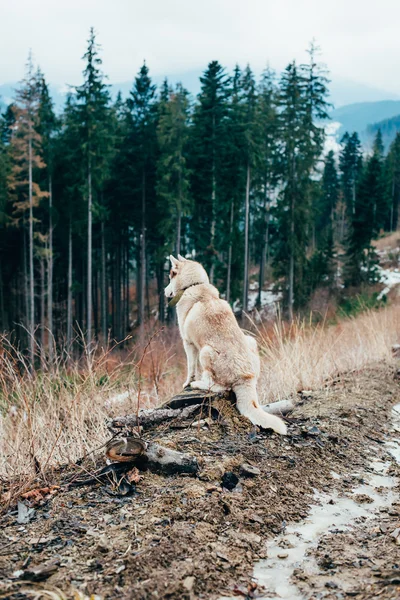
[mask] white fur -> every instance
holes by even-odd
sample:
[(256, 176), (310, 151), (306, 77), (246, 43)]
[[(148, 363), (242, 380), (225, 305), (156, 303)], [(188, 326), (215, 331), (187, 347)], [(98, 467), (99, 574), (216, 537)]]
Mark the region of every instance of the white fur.
[(245, 335), (238, 325), (235, 317), (228, 303), (220, 298), (217, 289), (209, 283), (208, 275), (202, 266), (197, 262), (185, 259), (179, 255), (177, 259), (170, 255), (171, 264), (170, 283), (165, 289), (165, 295), (170, 298), (183, 291), (177, 306), (178, 323), (187, 358), (187, 378), (183, 387), (190, 385), (194, 388), (218, 392), (229, 389), (233, 390), (237, 399), (237, 407), (240, 413), (245, 416), (254, 424), (266, 428), (270, 428), (283, 435), (287, 433), (286, 425), (279, 417), (264, 412), (259, 405), (256, 386), (260, 371), (260, 362), (257, 345), (254, 338)]

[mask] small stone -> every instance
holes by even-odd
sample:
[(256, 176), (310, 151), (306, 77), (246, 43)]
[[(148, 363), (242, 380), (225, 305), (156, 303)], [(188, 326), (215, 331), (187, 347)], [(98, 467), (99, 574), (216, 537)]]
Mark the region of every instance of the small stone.
[(288, 552), (281, 552), (277, 554), (277, 557), (280, 559), (284, 559), (288, 558)]
[(325, 587), (331, 589), (337, 589), (338, 587), (338, 586), (335, 582), (331, 581), (329, 581), (325, 583)]
[(259, 468), (248, 463), (243, 463), (240, 468), (243, 475), (249, 477), (254, 477), (260, 475), (261, 475), (261, 471)]
[(195, 577), (193, 576), (187, 576), (183, 581), (183, 587), (189, 592), (191, 592), (194, 586), (195, 581)]

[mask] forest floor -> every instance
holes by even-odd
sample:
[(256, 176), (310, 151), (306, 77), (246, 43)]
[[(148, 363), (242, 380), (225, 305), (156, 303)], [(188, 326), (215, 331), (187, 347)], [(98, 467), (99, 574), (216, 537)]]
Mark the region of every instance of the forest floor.
[[(173, 599), (264, 598), (389, 599), (400, 598), (400, 467), (394, 457), (399, 434), (393, 421), (393, 406), (400, 402), (400, 387), (395, 365), (383, 362), (335, 377), (319, 389), (299, 392), (295, 398), (298, 403), (289, 420), (289, 436), (283, 437), (254, 429), (228, 404), (224, 407), (222, 422), (205, 415), (203, 421), (177, 428), (170, 424), (152, 429), (147, 438), (196, 456), (201, 467), (197, 477), (165, 476), (145, 471), (132, 496), (122, 496), (105, 483), (70, 489), (62, 487), (69, 475), (94, 472), (93, 460), (57, 471), (49, 483), (62, 486), (39, 503), (32, 500), (33, 511), (18, 515), (15, 505), (0, 518), (0, 598), (16, 599)], [(315, 514), (324, 520), (325, 527), (312, 525)], [(105, 458), (98, 452), (95, 467), (104, 466)]]

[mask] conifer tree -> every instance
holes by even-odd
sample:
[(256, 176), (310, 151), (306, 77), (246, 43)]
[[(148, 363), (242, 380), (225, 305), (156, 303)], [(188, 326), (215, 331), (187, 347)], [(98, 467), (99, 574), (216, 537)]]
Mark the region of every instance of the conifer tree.
[(364, 282), (374, 281), (375, 275), (376, 254), (370, 242), (378, 236), (380, 230), (383, 226), (387, 215), (387, 199), (383, 177), (383, 147), (379, 130), (374, 143), (373, 154), (367, 159), (361, 175), (357, 192), (355, 196), (356, 200), (351, 220), (351, 227), (348, 242), (345, 281), (347, 285), (357, 286)]
[(341, 174), (341, 184), (349, 218), (354, 214), (357, 199), (356, 194), (357, 187), (362, 166), (361, 144), (357, 133), (355, 132), (351, 135), (346, 132), (341, 140), (341, 144), (342, 148), (340, 154), (339, 163)]
[(192, 189), (195, 202), (195, 209), (193, 223), (194, 246), (199, 254), (199, 258), (204, 261), (210, 275), (210, 281), (214, 282), (217, 253), (216, 246), (219, 211), (224, 210), (224, 156), (228, 132), (227, 127), (229, 80), (223, 67), (216, 61), (212, 61), (203, 75), (200, 79), (201, 89), (193, 117), (193, 124), (191, 144), (192, 149), (191, 154)]
[(138, 265), (138, 325), (143, 326), (145, 317), (146, 282), (148, 269), (147, 258), (147, 225), (149, 208), (155, 204), (155, 162), (157, 117), (156, 102), (156, 86), (152, 84), (147, 65), (144, 63), (135, 79), (134, 85), (127, 103), (129, 111), (128, 139), (130, 146), (128, 157), (131, 165), (131, 172), (136, 181), (134, 188), (136, 192), (136, 205), (140, 209), (136, 212), (140, 215), (140, 229), (138, 233), (139, 242)]
[(42, 139), (36, 128), (38, 124), (39, 96), (39, 85), (37, 75), (34, 70), (33, 60), (30, 53), (27, 64), (25, 77), (17, 91), (15, 104), (13, 106), (14, 119), (11, 127), (12, 131), (10, 141), (10, 154), (12, 165), (11, 175), (9, 181), (9, 190), (14, 209), (15, 223), (25, 226), (28, 221), (28, 259), (25, 277), (29, 282), (26, 298), (26, 326), (28, 333), (31, 368), (34, 369), (35, 341), (35, 326), (36, 322), (35, 305), (34, 236), (34, 209), (38, 207), (41, 200), (46, 195), (34, 179), (34, 172), (45, 167), (41, 154)]
[(255, 79), (249, 65), (247, 65), (243, 75), (242, 85), (243, 97), (243, 114), (244, 118), (243, 125), (245, 154), (246, 176), (245, 201), (245, 211), (244, 230), (245, 234), (244, 245), (244, 263), (243, 286), (243, 296), (242, 305), (243, 311), (247, 312), (248, 302), (249, 278), (249, 242), (250, 208), (251, 176), (253, 166), (256, 162), (258, 149), (256, 143), (256, 110), (257, 100)]
[(86, 52), (82, 58), (87, 62), (83, 72), (84, 83), (76, 88), (78, 113), (80, 118), (82, 134), (82, 145), (85, 156), (87, 172), (85, 194), (87, 198), (87, 315), (86, 323), (87, 331), (87, 347), (90, 352), (92, 340), (92, 318), (93, 296), (92, 290), (93, 278), (93, 258), (92, 254), (93, 244), (93, 215), (99, 202), (108, 169), (112, 149), (111, 145), (110, 106), (110, 95), (101, 70), (102, 60), (99, 54), (100, 48), (96, 41), (95, 30), (91, 28)]
[(186, 91), (179, 83), (175, 91), (171, 90), (169, 99), (164, 105), (158, 122), (157, 133), (160, 152), (157, 165), (157, 191), (168, 215), (163, 224), (167, 239), (175, 239), (174, 247), (169, 250), (174, 250), (175, 254), (181, 253), (182, 227), (182, 217), (187, 215), (191, 205), (189, 193), (189, 173), (187, 162), (190, 109), (187, 89)]
[[(49, 336), (48, 345), (48, 353), (50, 366), (53, 362), (54, 350), (53, 340), (54, 336), (53, 315), (53, 274), (54, 260), (53, 237), (54, 218), (53, 211), (53, 178), (54, 156), (54, 139), (57, 131), (58, 123), (55, 115), (53, 102), (50, 95), (48, 87), (43, 74), (39, 70), (38, 77), (39, 95), (38, 118), (38, 123), (37, 130), (42, 139), (42, 155), (46, 168), (42, 170), (41, 176), (43, 189), (47, 189), (48, 195), (48, 223), (47, 282), (47, 324)], [(43, 332), (44, 324), (42, 321), (41, 325)]]
[(255, 193), (259, 215), (259, 233), (256, 246), (260, 248), (259, 261), (260, 265), (259, 276), (259, 285), (257, 305), (261, 307), (261, 295), (264, 284), (266, 267), (269, 257), (271, 214), (271, 205), (276, 195), (276, 191), (279, 179), (278, 160), (279, 145), (277, 128), (278, 118), (276, 107), (277, 95), (274, 72), (267, 66), (262, 75), (258, 93), (258, 99), (256, 109), (256, 125), (255, 134), (259, 150), (256, 157), (255, 180)]
[(399, 221), (400, 195), (400, 132), (398, 132), (390, 147), (385, 162), (385, 168), (386, 190), (389, 206), (388, 214), (389, 218), (385, 228), (389, 231), (393, 231), (397, 230)]

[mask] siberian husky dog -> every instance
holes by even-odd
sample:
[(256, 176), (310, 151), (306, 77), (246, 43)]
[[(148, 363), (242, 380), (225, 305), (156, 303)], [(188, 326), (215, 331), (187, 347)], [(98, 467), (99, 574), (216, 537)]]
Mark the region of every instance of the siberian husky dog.
[(218, 392), (232, 389), (236, 396), (238, 411), (256, 425), (271, 429), (284, 436), (287, 432), (285, 423), (277, 416), (264, 412), (259, 405), (256, 386), (260, 370), (260, 362), (256, 341), (250, 336), (245, 335), (239, 327), (230, 305), (219, 297), (219, 292), (209, 281), (208, 275), (200, 263), (186, 259), (178, 254), (178, 259), (171, 256), (170, 284), (165, 288), (165, 295), (171, 299), (170, 305), (176, 305), (179, 328), (187, 358), (187, 378), (183, 387), (190, 386), (195, 389)]

